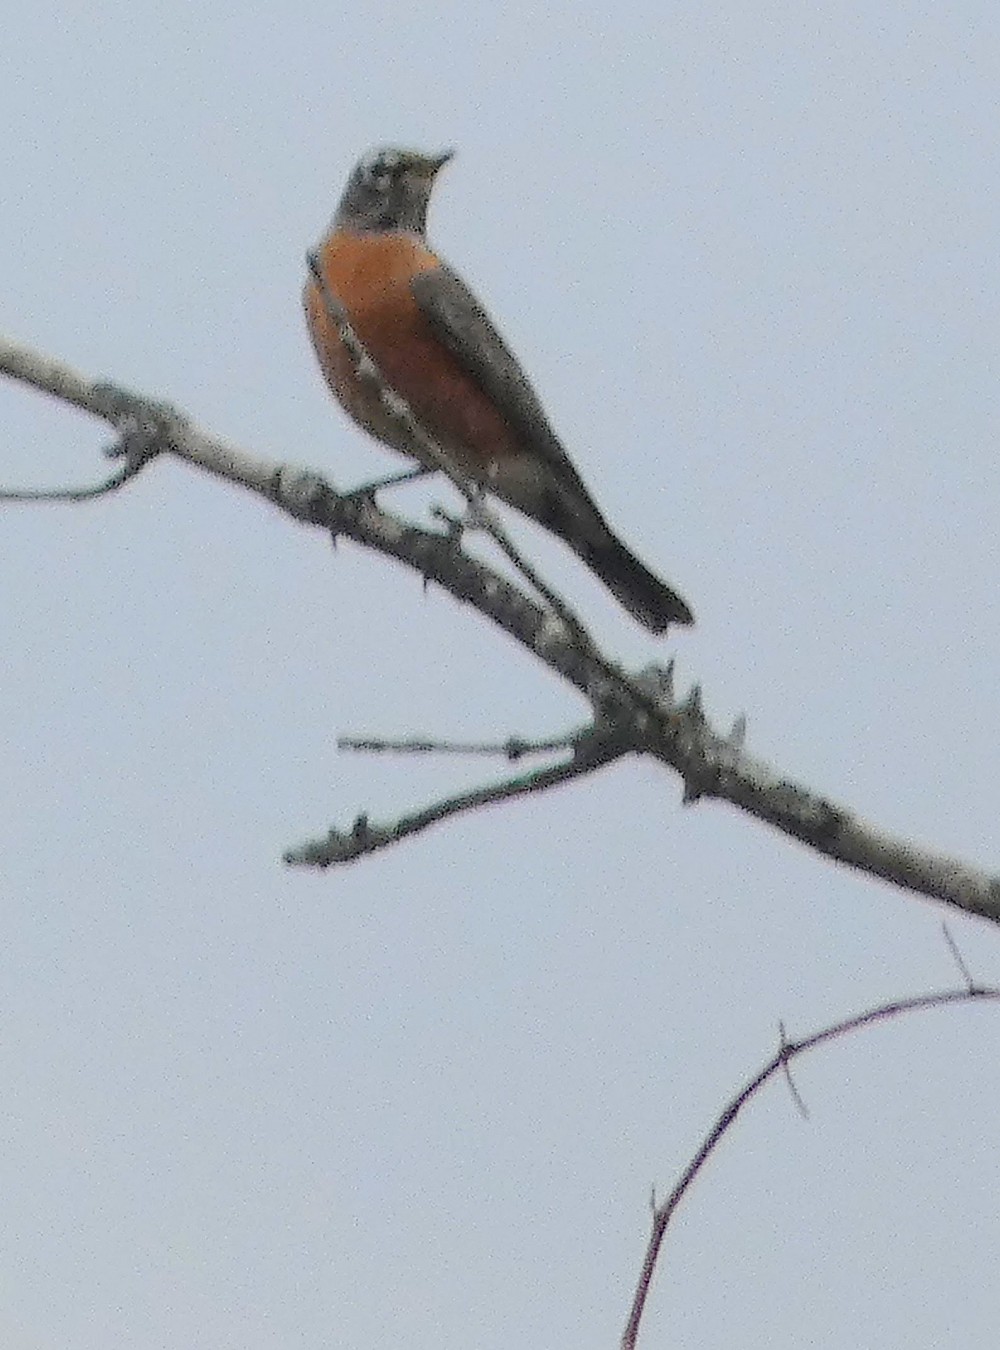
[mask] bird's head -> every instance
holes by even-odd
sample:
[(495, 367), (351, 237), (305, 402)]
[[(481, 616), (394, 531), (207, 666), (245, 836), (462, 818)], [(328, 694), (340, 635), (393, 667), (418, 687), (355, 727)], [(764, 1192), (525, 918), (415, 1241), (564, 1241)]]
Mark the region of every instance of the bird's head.
[(335, 218), (334, 226), (363, 231), (408, 231), (422, 235), (425, 231), (429, 199), (437, 173), (454, 155), (453, 149), (434, 155), (396, 147), (380, 147), (365, 154), (354, 167), (343, 194)]

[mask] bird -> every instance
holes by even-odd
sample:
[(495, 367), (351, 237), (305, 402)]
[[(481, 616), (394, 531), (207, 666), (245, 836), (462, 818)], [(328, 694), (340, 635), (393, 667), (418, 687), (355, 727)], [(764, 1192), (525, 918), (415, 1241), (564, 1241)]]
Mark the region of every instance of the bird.
[(322, 373), (331, 391), (354, 422), (383, 444), (416, 460), (425, 471), (440, 469), (422, 441), (388, 409), (371, 381), (362, 377), (357, 358), (344, 344), (338, 306), (387, 386), (403, 399), (419, 424), (466, 479), (525, 514), (565, 542), (639, 623), (656, 635), (695, 619), (685, 600), (634, 555), (608, 524), (553, 428), (531, 382), (477, 297), (427, 242), (427, 214), (434, 182), (455, 151), (432, 154), (387, 145), (367, 152), (353, 167), (327, 232), (314, 252), (302, 295), (308, 331)]

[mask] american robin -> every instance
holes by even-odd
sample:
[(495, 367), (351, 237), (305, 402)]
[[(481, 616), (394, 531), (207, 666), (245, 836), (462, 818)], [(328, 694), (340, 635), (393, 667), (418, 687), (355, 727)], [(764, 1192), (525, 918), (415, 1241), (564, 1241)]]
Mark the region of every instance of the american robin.
[(426, 218), (433, 182), (452, 152), (431, 156), (396, 148), (383, 148), (367, 153), (354, 168), (315, 261), (323, 285), (312, 276), (305, 285), (304, 303), (311, 339), (326, 381), (349, 415), (374, 437), (432, 470), (439, 467), (387, 411), (370, 384), (358, 379), (355, 360), (342, 343), (329, 297), (335, 297), (387, 384), (406, 401), (422, 428), (438, 442), (460, 471), (564, 540), (640, 623), (657, 634), (672, 624), (692, 624), (694, 615), (681, 597), (640, 562), (611, 530), (556, 435), (529, 380), (475, 296), (426, 243)]

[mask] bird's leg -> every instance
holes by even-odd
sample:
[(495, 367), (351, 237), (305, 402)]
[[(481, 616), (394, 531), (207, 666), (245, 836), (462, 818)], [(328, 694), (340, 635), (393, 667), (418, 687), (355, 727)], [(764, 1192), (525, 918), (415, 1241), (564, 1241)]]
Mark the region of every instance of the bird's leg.
[(465, 531), (485, 530), (490, 532), (490, 524), (487, 518), (486, 491), (482, 484), (468, 483), (469, 493), (465, 509), (459, 516), (436, 504), (431, 507), (431, 515), (445, 525), (448, 536), (454, 546), (459, 547)]
[(488, 514), (488, 506), (485, 486), (481, 484), (475, 484), (473, 493), (468, 500), (464, 524), (468, 528), (474, 530), (484, 530), (489, 531), (489, 524), (486, 518)]
[(433, 468), (425, 466), (419, 466), (413, 469), (392, 475), (357, 487), (341, 494), (345, 499), (374, 499), (377, 493), (383, 489), (416, 480), (435, 472)]

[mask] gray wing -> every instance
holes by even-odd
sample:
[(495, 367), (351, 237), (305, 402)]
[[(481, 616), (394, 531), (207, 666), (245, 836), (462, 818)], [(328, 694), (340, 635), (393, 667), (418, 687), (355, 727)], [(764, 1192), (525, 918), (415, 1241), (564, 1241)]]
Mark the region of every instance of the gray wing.
[(412, 294), (435, 335), (501, 412), (522, 445), (525, 455), (551, 471), (537, 501), (506, 493), (507, 500), (563, 538), (641, 623), (655, 633), (665, 632), (670, 624), (692, 624), (693, 614), (683, 599), (633, 555), (609, 528), (550, 425), (529, 380), (471, 291), (448, 268), (441, 267), (419, 273), (411, 283)]
[(412, 294), (437, 337), (491, 399), (523, 442), (526, 450), (550, 466), (557, 484), (579, 503), (580, 496), (595, 513), (597, 509), (550, 423), (531, 383), (473, 293), (457, 275), (445, 266), (418, 273), (411, 283)]

